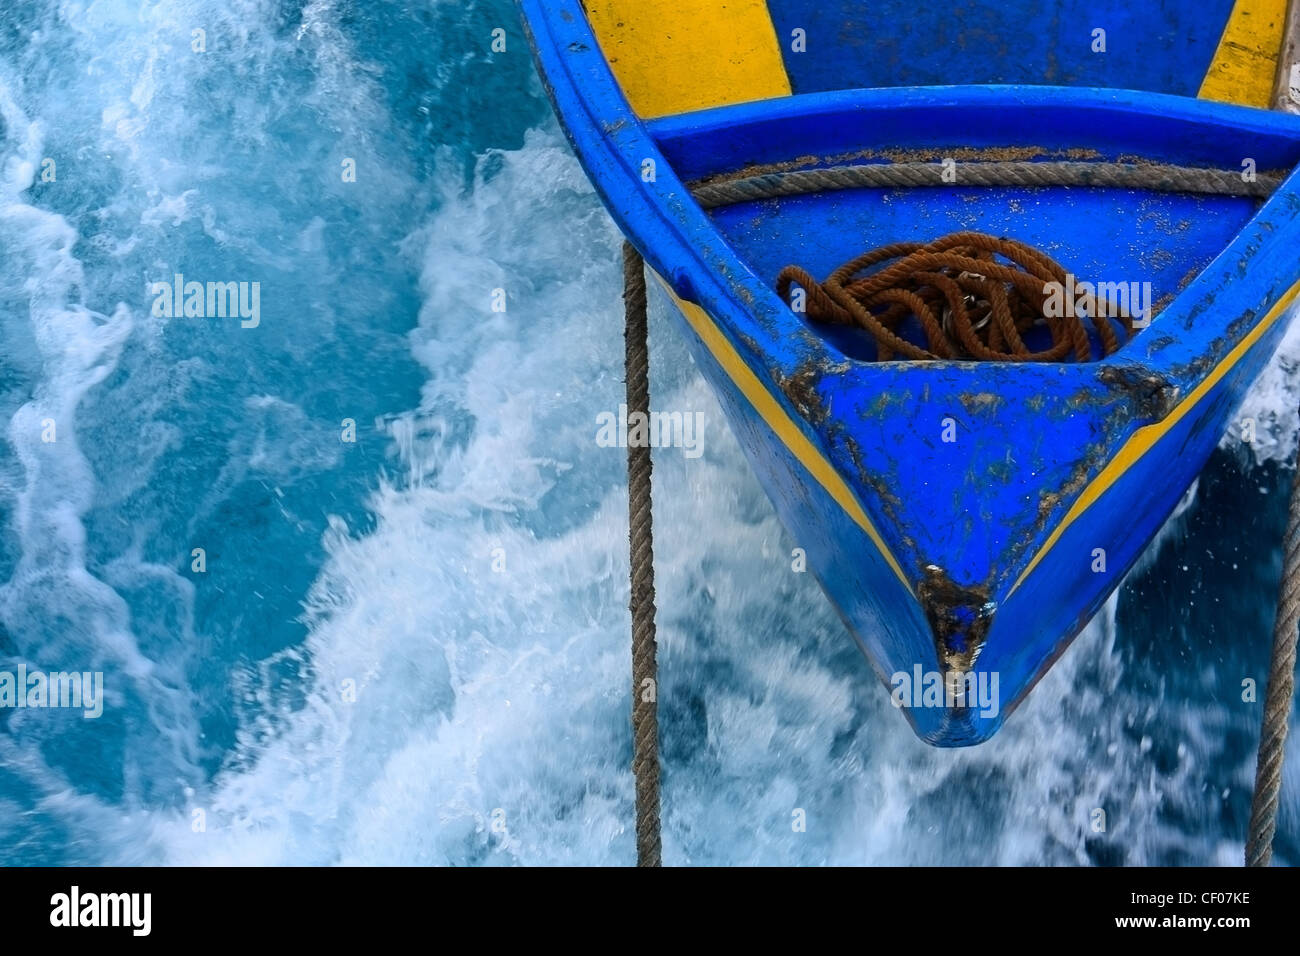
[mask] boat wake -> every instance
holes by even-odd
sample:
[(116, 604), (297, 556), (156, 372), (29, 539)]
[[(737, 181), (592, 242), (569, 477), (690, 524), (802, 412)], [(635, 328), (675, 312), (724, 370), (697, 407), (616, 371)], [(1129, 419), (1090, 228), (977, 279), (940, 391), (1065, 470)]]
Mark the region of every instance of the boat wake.
[[(455, 118), (480, 108), (471, 75), (494, 68), (483, 55), (440, 55), (515, 18), (511, 3), (434, 4), (430, 23), (384, 7), (359, 18), (318, 0), (289, 15), (270, 2), (162, 4), (141, 24), (96, 5), (88, 34), (59, 33), (60, 13), (30, 14), (48, 27), (32, 47), (2, 47), (0, 193), (0, 415), (8, 424), (0, 471), (0, 661), (104, 670), (107, 714), (68, 735), (66, 713), (0, 715), (0, 862), (319, 864), (629, 864), (632, 858), (624, 456), (596, 436), (623, 398), (619, 238), (553, 123), (523, 49), (492, 79), (519, 105), (462, 129)], [(1137, 570), (992, 741), (970, 750), (933, 750), (915, 739), (796, 555), (658, 299), (651, 314), (653, 403), (701, 419), (700, 456), (656, 450), (655, 505), (664, 778), (664, 859), (673, 864), (1138, 864), (1239, 862), (1259, 709), (1239, 702), (1241, 678), (1263, 675), (1281, 524), (1300, 377), (1300, 333), (1293, 332), (1242, 410), (1261, 424), (1251, 458), (1236, 454), (1233, 436)], [(261, 325), (151, 316), (147, 283), (176, 273), (262, 282)], [(1290, 754), (1278, 860), (1300, 857), (1300, 755)], [(201, 14), (216, 52), (247, 44), (217, 68), (179, 58)], [(38, 180), (44, 154), (112, 156), (91, 174), (60, 163), (61, 194)], [(66, 90), (32, 63), (90, 62)], [(335, 172), (344, 156), (357, 157), (361, 192), (346, 193)], [(1253, 516), (1219, 506), (1244, 490)], [(59, 442), (39, 443), (43, 418), (56, 419)], [(359, 442), (339, 443), (342, 419), (355, 420)], [(205, 548), (207, 571), (193, 572), (192, 548)]]

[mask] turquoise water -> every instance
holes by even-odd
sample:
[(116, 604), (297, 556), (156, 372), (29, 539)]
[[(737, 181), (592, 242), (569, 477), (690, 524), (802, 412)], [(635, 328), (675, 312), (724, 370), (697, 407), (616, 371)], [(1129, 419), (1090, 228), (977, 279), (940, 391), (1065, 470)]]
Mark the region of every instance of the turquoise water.
[[(107, 701), (97, 721), (66, 710), (0, 710), (0, 863), (629, 863), (632, 859), (623, 453), (595, 444), (596, 415), (616, 408), (623, 392), (618, 237), (557, 130), (509, 3), (188, 2), (8, 3), (0, 15), (0, 470), (0, 667), (103, 671)], [(1247, 813), (1259, 706), (1240, 702), (1240, 680), (1264, 675), (1293, 427), (1300, 339), (1292, 337), (1249, 401), (1263, 438), (1248, 455), (1232, 437), (1127, 586), (990, 744), (965, 752), (933, 751), (913, 739), (809, 576), (790, 573), (791, 548), (659, 303), (655, 303), (653, 386), (664, 405), (705, 416), (705, 455), (659, 454), (656, 469), (666, 860), (675, 863), (1236, 863)], [(260, 283), (260, 320), (155, 315), (151, 285), (180, 273), (193, 280)], [(1285, 863), (1300, 859), (1300, 756), (1293, 745), (1277, 853)], [(1108, 812), (1104, 835), (1089, 828), (1097, 807)], [(490, 51), (494, 29), (506, 30), (506, 52)], [(793, 809), (807, 812), (807, 832), (791, 830)]]

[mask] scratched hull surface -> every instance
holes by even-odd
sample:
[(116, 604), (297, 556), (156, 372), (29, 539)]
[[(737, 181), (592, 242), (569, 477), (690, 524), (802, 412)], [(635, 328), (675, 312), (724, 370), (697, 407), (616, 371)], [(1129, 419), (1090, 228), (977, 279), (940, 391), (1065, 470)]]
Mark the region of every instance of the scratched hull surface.
[[(757, 474), (830, 599), (923, 740), (949, 747), (988, 739), (1117, 587), (1198, 474), (1252, 382), (1285, 332), (1300, 282), (1297, 182), (1289, 174), (1300, 160), (1300, 120), (1268, 110), (1267, 29), (1252, 57), (1236, 62), (1241, 25), (1230, 4), (1165, 4), (1139, 14), (1117, 13), (1102, 37), (1078, 32), (1100, 12), (1063, 2), (1051, 26), (991, 58), (981, 38), (1021, 36), (1005, 22), (1010, 5), (971, 4), (963, 35), (980, 56), (949, 64), (909, 33), (885, 36), (848, 25), (844, 10), (788, 3), (698, 4), (676, 15), (671, 38), (642, 11), (618, 2), (546, 5), (524, 0), (523, 8), (548, 89), (580, 158), (619, 224), (643, 253), (679, 306), (682, 330)], [(866, 249), (898, 241), (927, 241), (966, 228), (1035, 244), (1079, 275), (1146, 285), (1160, 310), (1151, 325), (1109, 358), (1082, 364), (877, 363), (868, 338), (803, 322), (773, 293), (776, 273), (793, 262), (820, 276)], [(1266, 200), (1119, 189), (1029, 188), (857, 189), (740, 203), (704, 212), (690, 197), (691, 184), (754, 171), (813, 169), (852, 162), (937, 161), (952, 155), (966, 162), (1069, 157), (1279, 172), (1284, 184)], [(984, 706), (922, 695), (956, 672), (989, 690)], [(734, 41), (712, 62), (690, 33), (723, 22)], [(956, 72), (970, 86), (933, 86)]]

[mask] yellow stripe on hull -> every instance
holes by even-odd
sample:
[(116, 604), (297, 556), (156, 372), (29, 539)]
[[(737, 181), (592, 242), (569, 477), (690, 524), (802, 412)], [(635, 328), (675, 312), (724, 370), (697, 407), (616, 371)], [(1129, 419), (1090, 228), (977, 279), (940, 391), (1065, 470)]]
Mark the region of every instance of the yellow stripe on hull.
[(1278, 57), (1282, 46), (1287, 0), (1237, 0), (1222, 34), (1215, 56), (1205, 76), (1198, 95), (1202, 98), (1268, 109), (1272, 100)]
[(790, 452), (865, 533), (877, 548), (906, 590), (914, 595), (911, 585), (897, 561), (850, 488), (833, 466), (790, 417), (704, 310), (699, 306), (679, 298), (663, 278), (655, 274), (702, 342), (754, 409)]
[(1016, 581), (1008, 596), (1018, 588), (1074, 522), (1121, 478), (1125, 472), (1153, 447), (1224, 378), (1281, 316), (1300, 293), (1300, 282), (1296, 282), (1278, 301), (1251, 331), (1166, 418), (1155, 424), (1139, 428), (1080, 495), (1066, 515)]
[(764, 0), (588, 0), (587, 15), (604, 54), (634, 111), (644, 119), (731, 104), (790, 95), (791, 89), (769, 11)]

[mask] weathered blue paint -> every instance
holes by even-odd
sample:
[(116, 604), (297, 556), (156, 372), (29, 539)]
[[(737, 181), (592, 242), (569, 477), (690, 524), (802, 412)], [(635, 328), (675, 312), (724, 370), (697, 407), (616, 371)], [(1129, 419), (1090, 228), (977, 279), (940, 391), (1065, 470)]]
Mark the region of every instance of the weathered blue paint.
[[(986, 740), (1118, 584), (1204, 464), (1231, 412), (1283, 333), (1286, 318), (1271, 325), (1206, 395), (1189, 409), (1043, 552), (1076, 501), (1139, 430), (1165, 421), (1300, 279), (1300, 181), (1292, 175), (1261, 210), (1245, 200), (1079, 190), (1044, 191), (929, 189), (907, 193), (867, 190), (701, 211), (683, 182), (747, 166), (866, 153), (855, 161), (883, 161), (889, 151), (935, 154), (959, 147), (1050, 151), (1083, 148), (1102, 158), (1137, 155), (1162, 161), (1236, 168), (1249, 156), (1261, 170), (1300, 163), (1300, 118), (1155, 93), (1019, 86), (847, 91), (790, 97), (643, 123), (631, 113), (575, 0), (521, 0), (543, 76), (581, 160), (619, 225), (681, 298), (699, 304), (763, 386), (846, 481), (903, 572), (903, 583), (871, 540), (774, 434), (686, 321), (681, 327), (779, 514), (881, 678), (973, 662), (976, 673), (998, 674), (1002, 705), (995, 716), (960, 707), (904, 710), (920, 737), (943, 746)], [(771, 284), (778, 266), (795, 261), (819, 273), (861, 251), (898, 238), (933, 238), (961, 227), (1003, 232), (1043, 246), (1085, 278), (1151, 282), (1173, 297), (1149, 329), (1108, 359), (1086, 364), (875, 363), (858, 360), (864, 345), (805, 324), (775, 294)], [(955, 421), (957, 442), (940, 440), (947, 418)], [(646, 158), (656, 162), (656, 181), (641, 181)], [(1105, 571), (1093, 571), (1096, 548), (1106, 550)]]

